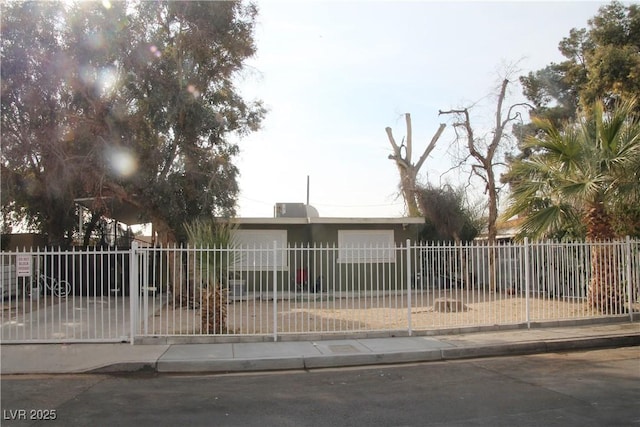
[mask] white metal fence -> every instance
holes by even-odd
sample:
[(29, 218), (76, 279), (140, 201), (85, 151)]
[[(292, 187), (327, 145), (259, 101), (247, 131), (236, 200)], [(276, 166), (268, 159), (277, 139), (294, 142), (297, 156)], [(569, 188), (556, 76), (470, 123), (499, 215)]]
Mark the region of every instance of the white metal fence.
[[(210, 248), (137, 248), (122, 250), (44, 251), (3, 252), (1, 256), (3, 302), (1, 318), (2, 342), (127, 341), (147, 337), (178, 336), (253, 337), (257, 339), (277, 339), (285, 335), (344, 335), (360, 333), (404, 331), (409, 334), (436, 329), (515, 324), (624, 315), (632, 321), (640, 310), (640, 241), (628, 239), (623, 241), (592, 243), (523, 242), (492, 245), (477, 243), (460, 245), (407, 243), (401, 247), (276, 247)], [(603, 310), (593, 309), (587, 298), (591, 281), (597, 276), (619, 296)], [(594, 264), (596, 250), (601, 264)]]
[(2, 292), (1, 333), (0, 339), (5, 342), (129, 341), (131, 334), (131, 310), (128, 292), (130, 250), (116, 250), (88, 249), (67, 251), (39, 250), (0, 253), (1, 285)]

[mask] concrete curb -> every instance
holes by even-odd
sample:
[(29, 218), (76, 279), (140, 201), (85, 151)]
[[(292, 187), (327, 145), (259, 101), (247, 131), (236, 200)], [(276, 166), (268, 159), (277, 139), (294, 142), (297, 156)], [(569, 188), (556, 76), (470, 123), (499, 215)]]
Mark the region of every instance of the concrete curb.
[(277, 357), (261, 359), (231, 359), (209, 360), (169, 361), (158, 361), (156, 368), (157, 373), (220, 373), (243, 372), (275, 371), (278, 370), (301, 370), (305, 368), (304, 363), (304, 357)]
[(161, 373), (220, 373), (253, 372), (285, 370), (303, 370), (363, 366), (442, 361), (548, 353), (575, 350), (636, 346), (640, 346), (640, 334), (627, 334), (612, 336), (562, 339), (459, 347), (450, 347), (441, 349), (404, 351), (381, 353), (371, 353), (306, 356), (270, 357), (259, 359), (239, 359), (159, 360), (154, 364), (137, 362), (119, 363), (91, 370), (90, 373), (140, 372), (151, 371)]
[(461, 333), (432, 336), (428, 334), (396, 337), (369, 335), (340, 339), (335, 336), (309, 340), (286, 340), (275, 342), (239, 342), (187, 344), (167, 344), (136, 346), (128, 344), (110, 343), (0, 345), (0, 371), (2, 375), (41, 374), (45, 375), (68, 374), (163, 373), (227, 373), (317, 369), (442, 361), (560, 352), (619, 347), (640, 346), (640, 324), (624, 322), (604, 325), (579, 325), (568, 327), (521, 329)]
[(449, 348), (434, 350), (416, 351), (389, 353), (346, 355), (327, 357), (322, 356), (305, 358), (305, 365), (306, 369), (385, 364), (426, 362), (509, 356), (546, 353), (571, 350), (622, 347), (640, 345), (640, 335), (624, 335), (624, 336), (589, 338), (583, 338), (555, 341), (526, 342), (495, 345), (483, 345), (458, 348)]

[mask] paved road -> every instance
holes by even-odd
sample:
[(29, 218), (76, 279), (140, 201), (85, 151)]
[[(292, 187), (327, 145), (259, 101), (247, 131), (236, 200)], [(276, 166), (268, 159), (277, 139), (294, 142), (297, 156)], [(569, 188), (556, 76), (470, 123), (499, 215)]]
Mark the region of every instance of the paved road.
[[(156, 375), (115, 376), (99, 375), (48, 376), (3, 376), (2, 381), (2, 426), (34, 425), (95, 426), (134, 425), (138, 427), (187, 425), (200, 426), (456, 426), (607, 426), (640, 425), (640, 347), (603, 350), (385, 367), (237, 375)], [(56, 417), (56, 421), (15, 420), (22, 416)]]

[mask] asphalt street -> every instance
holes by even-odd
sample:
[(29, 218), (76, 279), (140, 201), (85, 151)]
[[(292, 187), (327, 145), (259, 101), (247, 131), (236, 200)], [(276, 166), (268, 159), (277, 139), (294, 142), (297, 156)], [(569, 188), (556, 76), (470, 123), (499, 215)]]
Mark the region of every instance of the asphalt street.
[(402, 365), (253, 374), (213, 375), (143, 374), (97, 375), (3, 375), (2, 380), (2, 426), (49, 425), (80, 426), (173, 426), (178, 425), (211, 426), (547, 426), (619, 426), (640, 424), (640, 347), (614, 349)]

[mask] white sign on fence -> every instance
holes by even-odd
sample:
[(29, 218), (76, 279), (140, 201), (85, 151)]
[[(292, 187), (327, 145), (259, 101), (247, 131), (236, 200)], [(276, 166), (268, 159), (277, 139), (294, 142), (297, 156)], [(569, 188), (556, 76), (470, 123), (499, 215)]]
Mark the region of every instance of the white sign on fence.
[(31, 276), (32, 258), (30, 255), (17, 255), (16, 264), (16, 273), (17, 277), (27, 277)]

